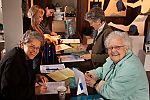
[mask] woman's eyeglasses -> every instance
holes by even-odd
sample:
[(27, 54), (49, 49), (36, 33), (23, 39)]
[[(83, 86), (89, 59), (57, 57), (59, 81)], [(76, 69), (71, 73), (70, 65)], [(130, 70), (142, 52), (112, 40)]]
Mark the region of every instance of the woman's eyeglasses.
[(27, 46), (31, 49), (34, 50), (40, 50), (40, 47), (35, 47), (35, 46), (31, 44), (32, 45)]
[(121, 45), (123, 46), (116, 46), (108, 47), (107, 50), (110, 51), (114, 49), (117, 50), (121, 50), (119, 49), (125, 46), (126, 45)]

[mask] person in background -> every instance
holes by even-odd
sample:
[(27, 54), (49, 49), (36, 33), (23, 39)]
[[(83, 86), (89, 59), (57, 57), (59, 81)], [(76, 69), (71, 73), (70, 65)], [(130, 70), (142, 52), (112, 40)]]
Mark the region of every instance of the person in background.
[(53, 4), (49, 4), (45, 6), (45, 12), (43, 22), (44, 23), (47, 30), (47, 33), (51, 33), (50, 34), (55, 36), (58, 34), (56, 33), (51, 31), (52, 29), (52, 22), (54, 15), (55, 10), (55, 6)]
[[(48, 81), (47, 78), (42, 75), (35, 75), (34, 71), (33, 70), (33, 66), (32, 61), (36, 55), (37, 55), (42, 44), (44, 39), (42, 35), (35, 31), (28, 30), (24, 35), (19, 46), (20, 47), (15, 47), (7, 53), (6, 54), (2, 59), (0, 62), (0, 96), (1, 100), (35, 100), (35, 94), (38, 94), (46, 92), (47, 88), (44, 83)], [(35, 80), (40, 81), (42, 85), (36, 85), (35, 87)]]
[[(45, 39), (49, 40), (49, 42), (57, 42), (51, 37), (51, 33), (48, 33), (48, 31), (45, 25), (42, 21), (43, 21), (43, 17), (45, 12), (44, 9), (43, 10), (40, 6), (36, 5), (33, 5), (28, 11), (28, 17), (31, 18), (31, 25), (30, 29), (33, 30), (37, 31), (39, 33), (44, 35)], [(58, 34), (53, 34), (56, 35)]]
[[(105, 20), (105, 15), (103, 11), (100, 7), (96, 7), (92, 8), (89, 12), (87, 12), (85, 16), (85, 20), (86, 20), (90, 23), (90, 27), (91, 25), (97, 32), (94, 38), (94, 40), (92, 44), (87, 45), (83, 45), (79, 46), (79, 49), (82, 51), (86, 51), (87, 49), (87, 51), (91, 50), (92, 51), (91, 54), (85, 54), (80, 56), (80, 57), (85, 59), (87, 61), (85, 62), (89, 62), (90, 63), (86, 63), (84, 64), (89, 64), (87, 65), (82, 64), (84, 65), (82, 66), (83, 65), (79, 65), (81, 70), (82, 71), (84, 72), (85, 70), (89, 70), (97, 67), (103, 65), (101, 64), (105, 63), (105, 61), (108, 56), (108, 55), (105, 48), (104, 43), (104, 42), (109, 33), (113, 31), (112, 30), (107, 24)], [(88, 65), (89, 65), (89, 68), (88, 66)]]
[(109, 56), (105, 64), (103, 64), (103, 67), (99, 67), (96, 69), (91, 70), (86, 72), (85, 75), (85, 79), (88, 86), (95, 88), (97, 92), (105, 98), (107, 99), (114, 100), (149, 100), (149, 86), (147, 77), (143, 65), (138, 57), (134, 55), (131, 49), (131, 41), (127, 33), (118, 31), (113, 31), (115, 32), (110, 33), (106, 39), (105, 42), (105, 46), (107, 49), (108, 54)]
[(43, 60), (43, 54), (45, 53), (44, 50), (45, 43), (47, 42), (49, 46), (52, 42), (53, 42), (57, 43), (56, 39), (53, 39), (49, 33), (48, 33), (44, 23), (42, 22), (43, 20), (44, 12), (44, 8), (43, 10), (40, 6), (36, 5), (33, 5), (28, 11), (28, 17), (31, 18), (31, 28), (29, 29), (37, 31), (38, 33), (42, 34), (45, 40), (44, 46), (40, 48), (42, 49), (40, 50), (39, 54), (34, 58), (33, 65), (33, 70), (34, 68), (36, 73), (40, 73), (40, 65), (42, 64)]
[(43, 19), (44, 11), (41, 7), (37, 5), (33, 5), (28, 11), (27, 16), (28, 14), (28, 18), (31, 18), (31, 29), (37, 31), (39, 33), (44, 34), (44, 32), (41, 28), (40, 23), (41, 23)]

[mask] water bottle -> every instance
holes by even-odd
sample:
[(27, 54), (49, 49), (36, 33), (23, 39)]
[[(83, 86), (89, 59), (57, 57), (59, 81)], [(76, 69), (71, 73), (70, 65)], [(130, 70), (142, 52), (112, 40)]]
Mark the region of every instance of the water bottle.
[(69, 20), (65, 20), (65, 31), (66, 29), (65, 34), (65, 38), (68, 38), (74, 35), (75, 33), (73, 24), (73, 20), (71, 19), (67, 19)]
[(43, 65), (48, 64), (50, 64), (49, 59), (49, 50), (50, 52), (49, 43), (48, 45), (47, 40), (44, 45), (44, 48), (42, 58), (42, 63)]
[(56, 53), (55, 44), (52, 42), (50, 46), (49, 58), (50, 64), (55, 64), (56, 62)]

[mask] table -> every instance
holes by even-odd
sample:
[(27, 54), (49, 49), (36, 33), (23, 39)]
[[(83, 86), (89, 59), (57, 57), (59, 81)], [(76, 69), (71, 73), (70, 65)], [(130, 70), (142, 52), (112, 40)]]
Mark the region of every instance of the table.
[[(89, 92), (90, 91), (88, 96), (87, 96), (83, 94), (77, 96), (76, 93), (76, 88), (72, 89), (71, 88), (71, 93), (70, 94), (66, 94), (66, 96), (65, 100), (91, 100), (95, 99), (100, 100), (106, 100), (108, 99), (103, 99), (104, 98), (100, 95), (94, 92), (97, 92), (91, 88), (88, 88)], [(52, 99), (53, 100), (59, 100), (58, 94), (47, 94), (45, 95), (38, 95), (36, 96), (36, 100), (48, 100)], [(100, 97), (101, 99), (99, 99)]]
[[(66, 94), (66, 99), (64, 100), (78, 100), (76, 99), (80, 100), (77, 98), (88, 98), (88, 97), (83, 94), (82, 94), (79, 96), (76, 95), (77, 91), (77, 87), (73, 87), (73, 89), (70, 85), (70, 93), (68, 94)], [(36, 100), (48, 100), (52, 99), (55, 100), (59, 100), (58, 94), (45, 94), (41, 95), (36, 95)], [(96, 96), (94, 95), (98, 93), (95, 91), (95, 89), (88, 87), (88, 93), (89, 93), (91, 97), (89, 98), (93, 98)], [(68, 62), (64, 64), (68, 66), (66, 67), (70, 67), (71, 69), (71, 66), (70, 66), (66, 64), (72, 64), (70, 63), (74, 64), (74, 62)], [(99, 95), (98, 95), (98, 96), (103, 97)], [(72, 68), (73, 67), (74, 67), (73, 65)]]

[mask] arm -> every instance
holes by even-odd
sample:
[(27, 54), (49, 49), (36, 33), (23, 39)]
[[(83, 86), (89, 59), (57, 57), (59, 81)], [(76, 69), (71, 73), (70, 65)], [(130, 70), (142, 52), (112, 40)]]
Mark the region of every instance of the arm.
[[(7, 62), (5, 66), (4, 64), (5, 68), (2, 75), (1, 82), (1, 88), (2, 94), (8, 98), (10, 100), (21, 100), (23, 98), (25, 99), (26, 97), (26, 99), (30, 97), (31, 98), (32, 96), (33, 98), (35, 93), (34, 88), (34, 84), (33, 86), (29, 85), (28, 86), (26, 81), (25, 83), (27, 75), (24, 76), (23, 73), (26, 71), (24, 70), (19, 70), (21, 69), (17, 66), (21, 65), (16, 62), (14, 63), (9, 63)], [(24, 86), (23, 84), (22, 82), (24, 82)], [(18, 64), (15, 64), (16, 63)]]
[(102, 33), (97, 39), (94, 46), (93, 45), (92, 52), (92, 61), (94, 62), (98, 62), (103, 64), (106, 60), (106, 59), (108, 56), (108, 55), (105, 48), (104, 43), (104, 42), (106, 38), (112, 31), (112, 29), (107, 26), (107, 29), (104, 29), (104, 31)]
[(91, 44), (89, 44), (86, 49), (87, 51), (92, 50), (93, 43)]
[[(129, 63), (131, 64), (125, 64), (121, 66), (116, 66), (118, 69), (116, 69), (115, 68), (114, 73), (112, 73), (112, 75), (110, 79), (105, 81), (103, 80), (99, 82), (101, 83), (97, 84), (96, 88), (97, 92), (101, 94), (103, 96), (108, 99), (120, 100), (126, 96), (126, 97), (132, 95), (130, 94), (134, 94), (135, 91), (134, 91), (137, 85), (138, 84), (134, 84), (138, 82), (136, 81), (139, 80), (138, 71), (137, 71), (138, 69), (134, 66), (136, 65)], [(120, 67), (123, 69), (119, 69), (119, 67)], [(116, 74), (115, 76), (114, 74), (115, 72)], [(124, 95), (125, 94), (127, 95)]]
[[(95, 86), (97, 82), (99, 82), (100, 79), (101, 81), (101, 74), (99, 74), (102, 73), (102, 67), (99, 67), (99, 68), (88, 71), (85, 73), (85, 80), (87, 85), (91, 87), (94, 87)], [(96, 70), (100, 70), (98, 71), (99, 73), (97, 73)]]

